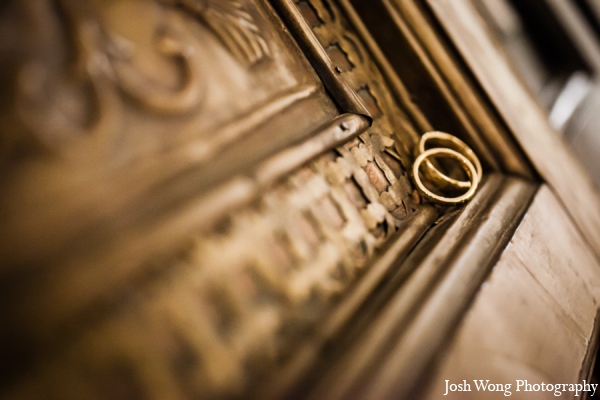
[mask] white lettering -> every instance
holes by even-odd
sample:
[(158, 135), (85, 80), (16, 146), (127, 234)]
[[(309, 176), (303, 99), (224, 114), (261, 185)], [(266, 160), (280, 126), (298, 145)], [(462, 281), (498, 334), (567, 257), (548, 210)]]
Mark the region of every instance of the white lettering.
[(489, 383), (489, 379), (484, 382), (483, 380), (472, 380), (475, 384), (477, 391), (501, 392), (504, 392), (504, 396), (509, 396), (513, 393), (510, 390), (513, 384), (499, 384)]
[[(590, 397), (594, 396), (598, 388), (599, 384), (592, 384), (584, 380), (580, 383), (559, 383), (555, 384), (542, 382), (540, 383), (529, 383), (528, 380), (515, 380), (515, 388), (517, 392), (523, 391), (528, 392), (548, 392), (552, 393), (557, 397), (562, 396), (563, 392), (571, 392), (573, 397), (579, 397), (588, 393)], [(512, 396), (511, 388), (513, 388), (513, 384), (493, 383), (488, 380), (473, 380), (475, 387), (478, 392), (503, 392), (504, 396)], [(460, 383), (452, 383), (448, 380), (445, 380), (446, 385), (445, 397), (451, 392), (471, 391), (471, 385), (465, 380)]]
[(516, 380), (517, 386), (516, 391), (521, 391), (520, 387), (524, 386), (525, 382), (526, 381), (520, 380)]
[(444, 396), (448, 395), (449, 392), (464, 391), (471, 391), (471, 387), (469, 383), (466, 382), (466, 380), (463, 380), (463, 383), (455, 384), (456, 383), (449, 384), (449, 380), (445, 380), (446, 388), (446, 392), (445, 390)]

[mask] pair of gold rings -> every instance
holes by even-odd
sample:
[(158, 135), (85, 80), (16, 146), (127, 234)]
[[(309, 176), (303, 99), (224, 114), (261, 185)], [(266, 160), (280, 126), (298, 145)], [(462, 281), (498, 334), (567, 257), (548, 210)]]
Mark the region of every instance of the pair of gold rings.
[[(424, 134), (421, 138), (415, 150), (416, 157), (412, 170), (412, 177), (417, 189), (425, 199), (436, 203), (449, 205), (460, 204), (469, 200), (474, 196), (482, 177), (482, 166), (474, 152), (463, 141), (448, 133), (437, 131), (432, 131)], [(466, 174), (468, 180), (455, 179), (441, 171), (434, 161), (439, 158), (450, 158), (457, 161)]]

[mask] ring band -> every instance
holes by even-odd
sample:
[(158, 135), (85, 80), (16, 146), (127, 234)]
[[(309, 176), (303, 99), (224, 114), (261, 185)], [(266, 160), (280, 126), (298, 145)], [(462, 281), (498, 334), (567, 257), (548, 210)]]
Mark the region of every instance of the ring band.
[[(476, 168), (470, 160), (464, 155), (454, 150), (447, 148), (432, 148), (421, 153), (416, 159), (413, 165), (412, 173), (413, 179), (418, 190), (426, 199), (441, 204), (450, 204), (454, 205), (463, 203), (471, 199), (474, 195), (480, 181), (478, 177)], [(455, 197), (446, 197), (435, 194), (424, 185), (420, 175), (420, 169), (422, 164), (429, 158), (437, 155), (444, 155), (458, 160), (469, 177), (469, 189), (462, 195)]]
[[(466, 157), (475, 168), (476, 172), (475, 176), (475, 180), (480, 181), (482, 177), (482, 167), (479, 160), (471, 148), (462, 141), (454, 136), (444, 132), (438, 131), (431, 131), (424, 134), (419, 141), (417, 149), (417, 156), (424, 153), (426, 148), (426, 143), (430, 141), (437, 142), (445, 148), (453, 149)], [(454, 179), (441, 172), (431, 161), (427, 159), (424, 165), (425, 168), (424, 175), (429, 180), (441, 188), (451, 188), (466, 189), (472, 186), (471, 181), (463, 181)]]

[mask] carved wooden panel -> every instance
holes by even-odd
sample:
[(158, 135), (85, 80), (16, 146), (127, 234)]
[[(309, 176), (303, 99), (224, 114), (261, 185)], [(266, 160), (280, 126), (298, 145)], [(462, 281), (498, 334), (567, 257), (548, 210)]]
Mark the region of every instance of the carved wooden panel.
[[(338, 114), (334, 104), (327, 98), (319, 81), (288, 36), (279, 34), (282, 26), (268, 6), (235, 1), (219, 2), (132, 1), (107, 2), (31, 1), (10, 8), (4, 13), (3, 28), (12, 33), (2, 36), (7, 59), (4, 64), (6, 100), (10, 112), (6, 115), (7, 134), (3, 137), (6, 169), (11, 175), (2, 201), (3, 219), (9, 232), (0, 249), (2, 256), (33, 262), (56, 255), (58, 245), (98, 226), (107, 214), (127, 215), (131, 218), (145, 218), (136, 207), (142, 196), (155, 197), (155, 209), (169, 208), (156, 194), (175, 177), (201, 170), (193, 176), (194, 185), (180, 190), (172, 202), (222, 183), (229, 176), (247, 168), (258, 160), (306, 136)], [(48, 237), (44, 235), (62, 218), (71, 220)], [(53, 210), (45, 213), (42, 207), (25, 200), (34, 197), (41, 203), (52, 204)], [(34, 251), (23, 243), (25, 237), (36, 242)], [(88, 215), (83, 221), (76, 217), (83, 208)], [(256, 151), (243, 151), (251, 145)]]
[[(552, 347), (533, 320), (551, 324), (569, 349), (548, 374), (557, 379), (573, 372), (589, 347), (598, 294), (596, 272), (572, 265), (565, 253), (578, 253), (584, 266), (596, 266), (597, 260), (565, 213), (573, 214), (591, 243), (597, 243), (595, 192), (556, 141), (524, 132), (547, 132), (538, 112), (496, 54), (474, 17), (455, 25), (440, 17), (440, 9), (459, 21), (458, 10), (473, 17), (468, 1), (238, 0), (15, 0), (0, 2), (0, 362), (0, 396), (9, 399), (81, 399), (278, 398), (299, 397), (321, 399), (414, 397), (475, 298), (475, 303), (449, 351), (459, 357), (465, 340), (479, 339), (525, 366), (536, 365), (540, 352), (510, 353), (533, 342)], [(408, 177), (413, 148), (423, 131), (445, 127), (466, 138), (484, 162), (485, 174), (475, 198), (461, 210), (425, 204)], [(486, 318), (506, 320), (506, 309), (522, 315), (522, 299), (536, 305), (534, 319), (523, 320), (524, 334), (509, 324), (490, 324), (492, 336), (502, 332), (511, 349), (490, 341), (481, 324)], [(529, 207), (537, 189), (528, 162), (508, 134), (511, 127), (536, 167), (570, 209), (565, 211), (546, 187)], [(584, 193), (568, 193), (565, 175), (540, 158), (560, 159)], [(446, 358), (441, 371), (460, 372), (458, 359)], [(503, 81), (499, 83), (480, 67), (491, 62)], [(566, 296), (555, 315), (544, 311), (560, 301), (553, 292)], [(479, 291), (491, 271), (490, 285)], [(526, 178), (507, 177), (503, 172), (516, 173)], [(537, 257), (550, 260), (542, 269)], [(483, 57), (472, 57), (478, 47)]]
[(346, 14), (348, 5), (326, 0), (303, 0), (294, 2), (290, 0), (275, 0), (284, 17), (292, 24), (298, 23), (305, 29), (309, 29), (314, 36), (308, 35), (300, 42), (306, 47), (320, 46), (324, 51), (323, 56), (329, 57), (337, 79), (342, 81), (358, 96), (373, 119), (372, 131), (389, 136), (398, 137), (398, 150), (405, 158), (412, 150), (413, 143), (419, 135), (409, 113), (405, 109), (407, 104), (400, 104), (394, 99), (394, 95), (382, 73), (371, 55), (372, 50), (356, 28), (351, 25), (350, 19)]
[(493, 267), (513, 235), (537, 188), (535, 184), (497, 174), (490, 174), (472, 201), (457, 213), (448, 214), (420, 240), (407, 258), (399, 261), (356, 315), (346, 324), (344, 334), (329, 343), (322, 351), (320, 359), (306, 379), (291, 388), (283, 398), (296, 396), (308, 399), (413, 399), (431, 372), (431, 368), (445, 348), (447, 341), (461, 320), (488, 273)]
[[(8, 378), (1, 389), (12, 398), (30, 398), (46, 392), (57, 398), (178, 398), (240, 395), (261, 377), (277, 369), (362, 273), (394, 232), (409, 227), (422, 202), (406, 173), (416, 133), (412, 122), (389, 89), (368, 48), (334, 2), (286, 3), (318, 40), (297, 45), (291, 37), (301, 30), (286, 18), (291, 34), (266, 1), (156, 0), (14, 2), (0, 10), (0, 27), (11, 34), (3, 35), (0, 68), (9, 79), (1, 98), (9, 106), (3, 135), (0, 261), (1, 368)], [(313, 54), (333, 73), (326, 77)], [(424, 223), (426, 229), (436, 214), (430, 211)]]

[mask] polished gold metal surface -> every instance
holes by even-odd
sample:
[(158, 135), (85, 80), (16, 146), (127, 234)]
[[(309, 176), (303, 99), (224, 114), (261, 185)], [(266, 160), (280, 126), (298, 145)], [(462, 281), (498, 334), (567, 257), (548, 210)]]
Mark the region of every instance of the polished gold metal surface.
[[(426, 199), (441, 204), (461, 204), (471, 199), (477, 190), (480, 179), (474, 166), (470, 159), (458, 152), (448, 148), (433, 148), (424, 151), (416, 159), (413, 165), (412, 176), (417, 188)], [(464, 193), (454, 197), (438, 194), (429, 189), (425, 184), (421, 177), (421, 172), (422, 164), (429, 162), (437, 157), (443, 157), (452, 158), (458, 161), (468, 176), (469, 180), (469, 185), (467, 189)], [(429, 182), (435, 185), (437, 180), (430, 180)]]
[[(420, 140), (416, 152), (417, 156), (425, 152), (427, 148), (438, 147), (449, 148), (458, 152), (467, 158), (471, 164), (475, 167), (477, 181), (481, 181), (483, 174), (482, 166), (478, 158), (473, 151), (462, 141), (454, 136), (444, 132), (436, 131), (432, 131), (424, 133)], [(427, 178), (437, 185), (441, 186), (441, 188), (468, 188), (472, 185), (471, 181), (462, 181), (451, 178), (442, 172), (427, 159), (425, 165)], [(433, 142), (434, 145), (427, 145), (428, 142)]]

